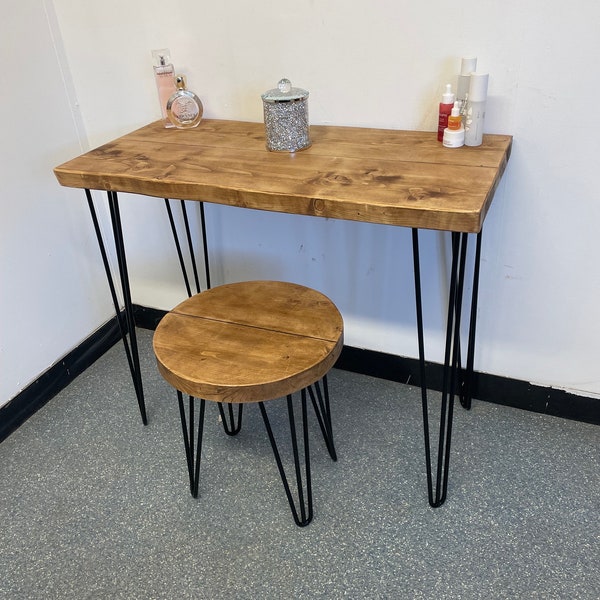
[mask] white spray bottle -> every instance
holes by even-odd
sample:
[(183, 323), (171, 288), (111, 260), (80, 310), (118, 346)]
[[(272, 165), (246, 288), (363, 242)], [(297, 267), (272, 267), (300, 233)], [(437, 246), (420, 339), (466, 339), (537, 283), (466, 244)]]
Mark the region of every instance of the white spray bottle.
[(476, 57), (464, 57), (461, 61), (461, 68), (460, 73), (458, 76), (456, 98), (459, 104), (459, 109), (462, 115), (466, 105), (466, 101), (468, 96), (470, 81), (470, 74), (476, 71), (477, 59)]
[(483, 131), (487, 98), (489, 74), (482, 74), (472, 73), (470, 77), (470, 83), (466, 110), (464, 115), (465, 141), (465, 146), (478, 146), (482, 144)]

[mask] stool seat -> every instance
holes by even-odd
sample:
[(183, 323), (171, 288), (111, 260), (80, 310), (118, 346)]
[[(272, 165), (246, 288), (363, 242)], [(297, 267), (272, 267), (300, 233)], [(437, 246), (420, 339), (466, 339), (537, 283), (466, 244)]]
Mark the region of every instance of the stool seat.
[(154, 335), (154, 349), (160, 373), (173, 387), (192, 396), (219, 402), (236, 403), (266, 401), (296, 392), (321, 379), (333, 366), (343, 348), (343, 321), (337, 307), (320, 292), (297, 284), (275, 281), (250, 281), (223, 285), (200, 293), (182, 302), (162, 319)]
[[(297, 526), (307, 526), (313, 516), (307, 407), (308, 393), (331, 459), (337, 460), (333, 438), (327, 379), (327, 373), (340, 355), (343, 345), (343, 320), (336, 306), (325, 296), (317, 291), (297, 284), (274, 281), (248, 281), (223, 285), (198, 294), (179, 304), (161, 320), (154, 334), (153, 345), (159, 372), (177, 391), (191, 493), (197, 498), (206, 400), (218, 403), (224, 430), (229, 435), (237, 435), (241, 429), (242, 410), (246, 403), (258, 403), (290, 507)], [(297, 490), (297, 503), (291, 490), (264, 402), (286, 396)], [(300, 391), (300, 416), (295, 415), (293, 395)], [(197, 435), (195, 431), (195, 400), (199, 400)], [(187, 417), (182, 394), (189, 394), (189, 408)], [(304, 456), (304, 482), (301, 472), (301, 449)], [(232, 407), (234, 403), (238, 408), (237, 425)], [(301, 432), (297, 433), (296, 421), (301, 422)], [(223, 403), (228, 407), (229, 421)]]

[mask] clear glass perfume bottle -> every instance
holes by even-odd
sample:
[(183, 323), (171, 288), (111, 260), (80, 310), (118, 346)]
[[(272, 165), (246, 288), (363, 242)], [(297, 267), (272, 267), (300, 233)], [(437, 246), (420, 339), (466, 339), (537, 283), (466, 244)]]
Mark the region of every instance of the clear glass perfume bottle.
[(192, 92), (187, 90), (185, 76), (181, 75), (177, 75), (175, 79), (177, 91), (170, 97), (167, 103), (167, 115), (173, 125), (178, 128), (190, 128), (195, 127), (200, 123), (203, 113), (203, 106), (199, 98)]
[(170, 60), (169, 49), (160, 49), (158, 50), (153, 50), (152, 53), (154, 60), (154, 72), (155, 78), (161, 110), (161, 115), (166, 128), (174, 126), (168, 118), (166, 106), (169, 99), (176, 91), (174, 67)]

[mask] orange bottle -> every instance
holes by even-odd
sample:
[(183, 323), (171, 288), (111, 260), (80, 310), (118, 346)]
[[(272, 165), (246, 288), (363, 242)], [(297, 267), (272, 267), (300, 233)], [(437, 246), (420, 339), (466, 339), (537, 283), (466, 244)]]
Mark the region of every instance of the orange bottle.
[(448, 122), (447, 127), (451, 130), (459, 130), (462, 124), (462, 118), (460, 114), (460, 110), (458, 101), (455, 101), (450, 115), (448, 117)]

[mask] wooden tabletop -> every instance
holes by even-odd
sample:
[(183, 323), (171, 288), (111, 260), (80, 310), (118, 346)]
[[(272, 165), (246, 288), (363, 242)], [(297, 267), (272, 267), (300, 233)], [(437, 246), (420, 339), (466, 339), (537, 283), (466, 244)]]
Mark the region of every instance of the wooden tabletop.
[(167, 129), (158, 121), (117, 139), (57, 167), (54, 172), (60, 184), (69, 187), (127, 192), (160, 197), (204, 201), (255, 209), (429, 229), (469, 232), (480, 230), (510, 155), (512, 137), (507, 135), (485, 135), (481, 147), (444, 148), (434, 132), (425, 132), (315, 125), (310, 127), (312, 147), (295, 153), (270, 152), (266, 150), (264, 125), (260, 123), (204, 119), (196, 129)]
[(320, 292), (297, 284), (273, 281), (248, 281), (218, 286), (189, 298), (177, 306), (161, 320), (154, 335), (153, 344), (159, 371), (167, 381), (177, 389), (198, 398), (222, 402), (251, 402), (271, 400), (296, 392), (321, 379), (333, 366), (343, 347), (343, 320), (336, 306)]

